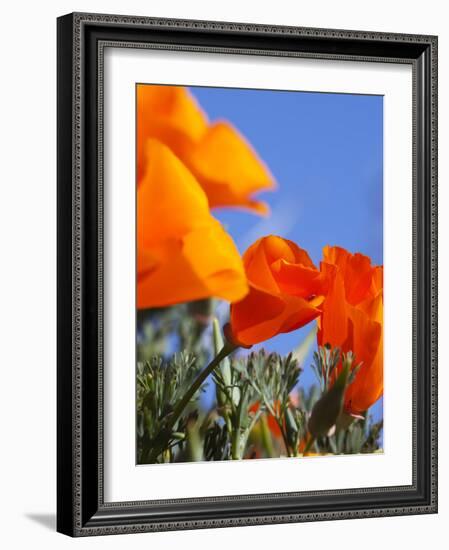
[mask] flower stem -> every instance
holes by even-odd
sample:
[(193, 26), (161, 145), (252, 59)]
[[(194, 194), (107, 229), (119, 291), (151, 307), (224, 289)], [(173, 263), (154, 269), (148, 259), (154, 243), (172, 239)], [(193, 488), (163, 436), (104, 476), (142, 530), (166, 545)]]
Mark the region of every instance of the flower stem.
[(284, 444), (288, 458), (289, 457), (293, 456), (292, 455), (287, 436), (285, 432), (283, 424), (281, 420), (277, 417), (276, 416), (276, 421), (280, 430)]
[(307, 456), (311, 448), (315, 441), (315, 437), (311, 435), (308, 440), (303, 452), (303, 456)]
[(268, 424), (267, 419), (264, 414), (261, 419), (261, 425), (262, 439), (265, 450), (270, 458), (275, 457), (274, 451), (271, 433)]
[(181, 400), (177, 405), (170, 416), (161, 441), (153, 447), (148, 457), (148, 463), (153, 463), (161, 452), (166, 448), (172, 433), (174, 426), (195, 394), (209, 375), (217, 368), (221, 361), (233, 352), (238, 346), (232, 343), (226, 341), (217, 356), (210, 362), (206, 368), (201, 371)]
[(232, 433), (231, 442), (231, 459), (234, 460), (239, 460), (241, 459), (240, 452), (240, 430), (238, 426), (238, 429), (234, 429)]

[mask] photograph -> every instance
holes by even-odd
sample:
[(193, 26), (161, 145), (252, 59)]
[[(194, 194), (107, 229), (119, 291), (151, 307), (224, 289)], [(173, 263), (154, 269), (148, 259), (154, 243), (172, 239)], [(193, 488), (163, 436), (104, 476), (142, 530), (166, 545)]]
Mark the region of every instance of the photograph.
[(438, 513), (437, 340), (438, 35), (410, 33), (399, 20), (389, 28), (302, 26), (274, 23), (172, 18), (75, 12), (58, 17), (57, 133), (57, 531), (73, 537), (188, 530), (432, 514)]
[(281, 545), (320, 550), (388, 550), (397, 540), (404, 550), (440, 550), (449, 522), (449, 443), (444, 433), (449, 421), (449, 369), (442, 365), (449, 304), (449, 250), (443, 235), (449, 235), (448, 132), (444, 125), (449, 84), (449, 40), (447, 2), (408, 5), (381, 0), (370, 6), (355, 2), (261, 2), (186, 0), (107, 2), (72, 3), (7, 3), (0, 40), (4, 41), (1, 127), (3, 131), (1, 224), (2, 420), (0, 547), (11, 550), (159, 550), (275, 550)]
[(301, 461), (334, 455), (383, 454), (384, 427), (383, 418), (384, 236), (383, 179), (384, 99), (382, 95), (213, 87), (138, 82), (135, 86), (136, 160), (136, 293), (136, 465), (281, 458)]

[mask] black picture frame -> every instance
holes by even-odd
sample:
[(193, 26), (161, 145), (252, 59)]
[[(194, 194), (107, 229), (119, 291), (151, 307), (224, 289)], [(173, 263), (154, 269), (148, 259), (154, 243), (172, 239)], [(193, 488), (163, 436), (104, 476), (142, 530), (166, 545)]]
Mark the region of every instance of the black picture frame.
[[(70, 536), (79, 536), (293, 522), (429, 513), (437, 513), (437, 37), (432, 36), (181, 20), (75, 13), (58, 18), (57, 95), (58, 124), (57, 279), (58, 324), (57, 379), (58, 403), (57, 530)], [(413, 484), (408, 486), (270, 494), (247, 495), (159, 501), (105, 503), (103, 497), (102, 394), (102, 288), (103, 198), (102, 175), (102, 46), (105, 42), (121, 44), (161, 45), (167, 49), (223, 50), (224, 55), (247, 53), (254, 55), (295, 56), (348, 60), (407, 63), (413, 67), (413, 309), (413, 418)]]

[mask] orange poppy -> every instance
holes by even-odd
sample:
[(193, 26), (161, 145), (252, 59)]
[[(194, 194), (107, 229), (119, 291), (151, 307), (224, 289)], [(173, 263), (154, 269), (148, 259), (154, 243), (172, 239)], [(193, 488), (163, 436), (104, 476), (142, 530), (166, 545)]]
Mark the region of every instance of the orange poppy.
[(242, 298), (248, 290), (243, 264), (235, 244), (219, 223), (210, 213), (207, 197), (195, 178), (170, 149), (157, 140), (149, 140), (147, 146), (151, 160), (138, 189), (137, 206), (137, 308), (147, 308), (165, 306), (214, 296), (233, 302)]
[(350, 414), (357, 415), (365, 411), (379, 399), (383, 392), (383, 266), (372, 266), (369, 258), (361, 254), (352, 254), (340, 247), (324, 247), (321, 270), (328, 281), (328, 292), (322, 307), (323, 312), (318, 321), (318, 345), (328, 344), (332, 347), (338, 347), (344, 352), (352, 351), (355, 356), (355, 364), (362, 364), (353, 381), (348, 387), (345, 394), (344, 410)]
[(225, 206), (242, 207), (263, 214), (268, 212), (267, 204), (252, 197), (257, 192), (274, 188), (275, 182), (269, 171), (243, 136), (228, 122), (221, 121), (211, 124), (206, 115), (186, 88), (173, 86), (137, 85), (137, 173), (138, 185), (142, 181), (149, 163), (149, 151), (146, 145), (148, 138), (158, 139), (170, 148), (173, 152), (188, 168), (203, 188), (208, 198), (210, 207), (221, 207)]
[(244, 299), (231, 305), (230, 322), (227, 336), (235, 343), (246, 347), (266, 340), (280, 333), (290, 332), (303, 326), (320, 315), (319, 307), (323, 301), (326, 280), (314, 265), (306, 252), (291, 241), (280, 237), (271, 235), (260, 239), (250, 246), (243, 256), (243, 260), (250, 289)]

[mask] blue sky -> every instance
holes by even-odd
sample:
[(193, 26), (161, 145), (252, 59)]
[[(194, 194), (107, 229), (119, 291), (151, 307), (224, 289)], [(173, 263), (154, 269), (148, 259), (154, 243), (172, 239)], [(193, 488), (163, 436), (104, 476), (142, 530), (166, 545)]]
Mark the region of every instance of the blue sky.
[[(265, 218), (240, 210), (232, 209), (215, 210), (214, 214), (226, 226), (241, 252), (259, 237), (269, 234), (276, 234), (291, 239), (307, 251), (318, 266), (323, 246), (328, 244), (341, 246), (353, 252), (360, 252), (370, 256), (374, 264), (383, 264), (383, 98), (379, 96), (191, 87), (191, 91), (211, 120), (225, 119), (231, 122), (249, 141), (269, 168), (278, 183), (278, 190), (259, 195), (271, 206), (271, 217)], [(309, 329), (305, 329), (276, 337), (263, 344), (268, 350), (286, 353), (297, 347)], [(301, 382), (306, 386), (315, 381), (308, 356)], [(382, 414), (381, 399), (372, 409), (375, 419)]]

